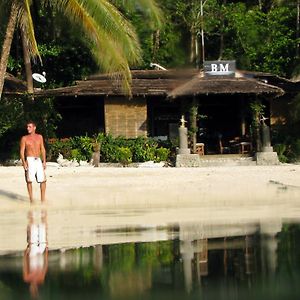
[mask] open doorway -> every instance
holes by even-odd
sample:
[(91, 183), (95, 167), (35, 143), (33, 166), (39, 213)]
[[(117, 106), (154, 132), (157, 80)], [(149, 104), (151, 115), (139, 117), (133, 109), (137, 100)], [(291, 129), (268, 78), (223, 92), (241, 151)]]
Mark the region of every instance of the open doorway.
[(250, 140), (250, 130), (251, 118), (249, 110), (246, 103), (243, 98), (236, 95), (233, 96), (223, 95), (214, 96), (210, 95), (200, 101), (198, 112), (198, 124), (197, 143), (204, 143), (205, 147), (205, 154), (233, 154), (241, 152), (240, 143), (248, 143), (247, 151), (249, 151), (251, 147)]

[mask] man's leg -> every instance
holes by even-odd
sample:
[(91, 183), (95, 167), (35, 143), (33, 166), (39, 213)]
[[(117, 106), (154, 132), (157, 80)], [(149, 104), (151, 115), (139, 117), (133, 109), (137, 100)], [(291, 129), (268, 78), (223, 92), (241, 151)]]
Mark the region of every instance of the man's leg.
[(33, 201), (33, 197), (32, 186), (32, 182), (27, 182), (27, 188), (29, 196), (29, 197), (31, 204)]
[(45, 201), (46, 184), (46, 182), (42, 182), (40, 185), (41, 195), (41, 202), (44, 203)]

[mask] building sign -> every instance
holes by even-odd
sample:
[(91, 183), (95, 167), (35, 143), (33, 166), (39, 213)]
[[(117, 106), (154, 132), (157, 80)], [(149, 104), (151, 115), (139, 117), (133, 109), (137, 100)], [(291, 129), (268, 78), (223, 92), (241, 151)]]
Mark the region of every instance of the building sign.
[(205, 76), (229, 76), (233, 77), (235, 76), (236, 66), (236, 61), (232, 60), (234, 61), (205, 61), (204, 64), (204, 70)]

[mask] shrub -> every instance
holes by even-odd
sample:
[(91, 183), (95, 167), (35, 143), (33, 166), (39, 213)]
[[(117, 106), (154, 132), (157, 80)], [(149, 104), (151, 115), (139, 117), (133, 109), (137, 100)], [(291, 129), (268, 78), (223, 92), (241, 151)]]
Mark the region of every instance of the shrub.
[(79, 136), (70, 139), (70, 140), (72, 152), (71, 150), (71, 158), (76, 160), (79, 162), (80, 160), (84, 161), (88, 161), (91, 159), (93, 152), (93, 146), (94, 140), (91, 138), (86, 136), (82, 136), (78, 137)]
[(57, 159), (59, 153), (63, 155), (64, 158), (69, 159), (74, 159), (78, 161), (83, 160), (83, 161), (91, 159), (93, 151), (93, 139), (89, 137), (83, 136), (84, 137), (79, 137), (59, 139), (52, 139), (48, 141), (48, 159), (53, 161)]
[(154, 161), (155, 157), (156, 149), (158, 146), (157, 142), (153, 141), (152, 139), (148, 139), (144, 137), (139, 137), (131, 141), (131, 150), (133, 154), (133, 161), (136, 162)]
[(170, 153), (170, 150), (166, 148), (161, 147), (157, 149), (156, 148), (156, 152), (155, 156), (156, 156), (155, 160), (156, 162), (167, 161), (169, 157)]
[(48, 141), (48, 160), (53, 161), (55, 161), (57, 158), (59, 154), (59, 153), (63, 155), (63, 157), (67, 159), (71, 159), (72, 156), (71, 151), (72, 149), (70, 139), (66, 138), (64, 139), (52, 139)]
[(119, 138), (113, 138), (112, 135), (99, 134), (96, 138), (96, 142), (100, 144), (101, 161), (104, 162), (118, 162), (118, 148), (126, 146), (125, 139)]
[(127, 147), (117, 147), (117, 153), (116, 158), (117, 156), (117, 161), (121, 163), (123, 166), (127, 165), (132, 162), (132, 155), (131, 150)]
[(60, 152), (66, 159), (74, 159), (78, 161), (83, 160), (90, 160), (95, 149), (100, 150), (101, 158), (101, 162), (111, 162), (120, 163), (126, 165), (132, 162), (137, 162), (154, 161), (159, 162), (168, 160), (170, 154), (170, 150), (164, 147), (159, 147), (158, 143), (152, 139), (141, 137), (134, 139), (127, 139), (120, 137), (115, 138), (110, 135), (100, 134), (94, 139), (86, 136), (79, 136), (71, 138), (59, 139), (52, 139), (48, 141), (49, 146), (48, 155), (48, 159), (52, 160), (56, 160)]
[(291, 159), (294, 161), (299, 161), (300, 159), (300, 139), (297, 139), (291, 143)]
[(284, 154), (286, 154), (287, 146), (284, 144), (276, 144), (275, 146), (274, 144), (274, 149), (277, 153), (279, 161), (283, 163), (286, 163), (288, 160), (287, 156)]

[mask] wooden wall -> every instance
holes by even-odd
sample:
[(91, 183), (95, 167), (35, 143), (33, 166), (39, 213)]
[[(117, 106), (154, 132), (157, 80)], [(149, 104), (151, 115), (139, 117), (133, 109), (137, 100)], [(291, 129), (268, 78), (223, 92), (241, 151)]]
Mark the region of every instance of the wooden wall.
[(105, 132), (113, 135), (114, 137), (121, 136), (128, 138), (135, 138), (139, 136), (147, 136), (147, 106), (146, 99), (142, 98), (140, 99), (138, 98), (130, 100), (126, 98), (105, 98)]

